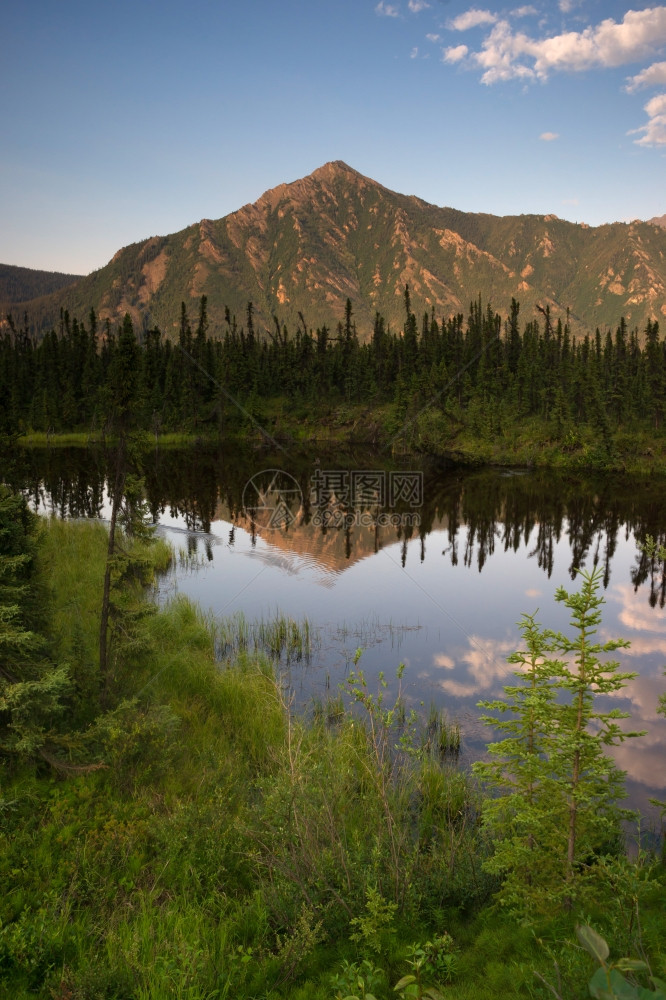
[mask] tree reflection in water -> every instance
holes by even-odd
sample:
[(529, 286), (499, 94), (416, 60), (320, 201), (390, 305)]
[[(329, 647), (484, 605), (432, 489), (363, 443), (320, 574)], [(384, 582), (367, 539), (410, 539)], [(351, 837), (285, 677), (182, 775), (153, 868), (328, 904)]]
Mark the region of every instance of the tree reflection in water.
[[(418, 509), (420, 527), (383, 528), (370, 534), (374, 553), (394, 540), (401, 543), (401, 565), (406, 566), (409, 540), (420, 537), (420, 561), (426, 560), (428, 536), (434, 531), (446, 531), (447, 544), (443, 551), (453, 565), (477, 566), (480, 573), (497, 551), (514, 551), (531, 541), (530, 555), (550, 579), (553, 572), (555, 548), (564, 538), (570, 545), (569, 577), (588, 561), (602, 568), (604, 589), (609, 587), (612, 561), (620, 534), (642, 541), (650, 534), (658, 544), (666, 544), (666, 511), (661, 484), (650, 478), (642, 480), (615, 475), (563, 474), (543, 470), (471, 471), (410, 460), (402, 465), (422, 468), (424, 474), (423, 505)], [(167, 511), (171, 517), (181, 517), (191, 536), (188, 545), (195, 551), (198, 532), (207, 533), (222, 509), (231, 523), (248, 526), (243, 509), (243, 491), (251, 476), (263, 468), (283, 467), (298, 481), (304, 498), (298, 525), (289, 530), (315, 532), (309, 482), (317, 463), (339, 469), (401, 469), (401, 463), (382, 464), (375, 455), (360, 451), (326, 457), (302, 454), (285, 462), (284, 457), (249, 451), (235, 444), (215, 449), (154, 450), (145, 454), (142, 468), (150, 510), (156, 522)], [(101, 517), (112, 455), (99, 448), (18, 449), (0, 457), (5, 481), (24, 490), (37, 510), (61, 517)], [(630, 580), (636, 590), (648, 582), (650, 606), (663, 608), (666, 601), (666, 574), (663, 563), (638, 548)], [(344, 540), (344, 558), (351, 561), (358, 557), (358, 545), (368, 547), (368, 539), (352, 528), (321, 526), (320, 534), (340, 533)], [(383, 508), (383, 513), (410, 511), (409, 507)]]

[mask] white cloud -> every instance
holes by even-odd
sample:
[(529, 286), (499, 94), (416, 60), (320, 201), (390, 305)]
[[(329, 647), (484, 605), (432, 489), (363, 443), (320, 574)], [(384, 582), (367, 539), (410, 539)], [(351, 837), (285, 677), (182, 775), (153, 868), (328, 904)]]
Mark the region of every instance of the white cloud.
[(535, 15), (539, 12), (531, 5), (527, 5), (515, 9), (511, 11), (511, 16), (518, 18)]
[(448, 22), (447, 27), (452, 30), (464, 31), (474, 27), (486, 24), (494, 24), (497, 20), (497, 16), (486, 10), (481, 10), (473, 8), (468, 11), (459, 15)]
[(413, 47), (410, 53), (410, 59), (414, 59), (418, 58), (418, 55), (419, 51), (417, 46)]
[(535, 71), (516, 60), (525, 53), (525, 46), (532, 41), (524, 34), (513, 35), (509, 23), (501, 20), (482, 43), (482, 52), (473, 53), (472, 58), (484, 71), (481, 78), (483, 83), (488, 84), (519, 77), (535, 78)]
[(441, 36), (438, 34), (430, 33), (426, 35), (426, 39), (434, 43), (438, 42), (441, 40)]
[(414, 13), (418, 13), (425, 9), (429, 9), (431, 5), (425, 0), (409, 0), (408, 4), (408, 8), (410, 12)]
[(442, 58), (444, 62), (454, 63), (458, 62), (465, 58), (469, 51), (467, 46), (463, 44), (457, 46), (444, 49)]
[(628, 10), (620, 23), (609, 18), (580, 32), (571, 31), (540, 39), (534, 39), (521, 32), (514, 33), (506, 20), (497, 21), (489, 35), (483, 41), (481, 51), (473, 54), (474, 61), (483, 69), (482, 83), (489, 84), (516, 78), (545, 80), (554, 71), (575, 72), (597, 67), (614, 67), (653, 56), (666, 44), (666, 5), (639, 11)]
[(653, 64), (634, 76), (627, 79), (626, 91), (632, 93), (639, 89), (650, 86), (666, 84), (666, 62), (659, 62)]
[(541, 134), (539, 138), (546, 142), (550, 142), (558, 139), (560, 134), (548, 131)]
[(662, 94), (654, 97), (643, 107), (650, 117), (661, 114), (666, 114), (666, 94)]
[(570, 13), (580, 2), (580, 0), (559, 0), (558, 6), (560, 11), (563, 13)]
[(636, 144), (644, 146), (666, 146), (666, 93), (654, 97), (645, 104), (644, 108), (649, 120), (647, 124), (629, 133), (630, 134), (642, 134), (641, 138), (634, 140)]
[(380, 0), (375, 7), (375, 13), (381, 16), (391, 17), (395, 18), (399, 16), (399, 8), (394, 5), (386, 3), (385, 0)]
[(645, 106), (645, 110), (649, 114), (650, 118), (654, 118), (655, 115), (666, 115), (666, 94), (657, 94), (657, 96), (650, 99)]

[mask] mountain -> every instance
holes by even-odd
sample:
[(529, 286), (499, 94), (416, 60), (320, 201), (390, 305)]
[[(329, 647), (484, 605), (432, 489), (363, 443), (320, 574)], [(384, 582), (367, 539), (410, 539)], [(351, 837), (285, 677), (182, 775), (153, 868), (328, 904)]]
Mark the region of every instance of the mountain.
[(223, 333), (225, 306), (244, 324), (248, 299), (255, 305), (255, 328), (273, 328), (274, 313), (293, 330), (301, 311), (309, 328), (343, 319), (346, 299), (351, 298), (360, 338), (369, 337), (376, 310), (381, 312), (394, 330), (402, 326), (404, 286), (409, 283), (415, 312), (434, 309), (437, 316), (465, 313), (476, 297), (507, 315), (512, 296), (520, 301), (522, 320), (537, 318), (536, 308), (550, 306), (554, 318), (570, 316), (574, 333), (615, 327), (622, 316), (642, 330), (648, 318), (666, 318), (666, 231), (648, 222), (616, 223), (593, 228), (560, 220), (556, 215), (499, 217), (434, 206), (414, 196), (398, 195), (339, 161), (328, 163), (303, 179), (268, 190), (260, 199), (219, 220), (204, 220), (170, 236), (156, 236), (118, 251), (109, 264), (69, 287), (26, 306), (36, 329), (56, 323), (61, 305), (83, 319), (93, 305), (100, 317), (117, 321), (128, 311), (136, 322), (154, 324), (173, 335), (179, 322), (181, 300), (187, 301), (193, 321), (201, 294), (207, 294), (211, 333)]
[(37, 270), (9, 265), (0, 264), (0, 303), (2, 307), (47, 295), (53, 292), (57, 292), (79, 280), (82, 276)]
[(648, 224), (654, 225), (659, 227), (666, 228), (666, 214), (654, 217), (648, 220)]

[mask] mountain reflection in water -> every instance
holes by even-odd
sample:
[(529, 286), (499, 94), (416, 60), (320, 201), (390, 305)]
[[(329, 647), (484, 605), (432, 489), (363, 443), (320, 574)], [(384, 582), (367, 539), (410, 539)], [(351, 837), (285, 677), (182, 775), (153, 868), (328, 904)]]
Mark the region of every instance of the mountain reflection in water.
[[(603, 707), (617, 707), (632, 713), (627, 728), (648, 730), (645, 738), (628, 741), (613, 752), (619, 765), (627, 771), (631, 802), (645, 809), (650, 795), (665, 797), (666, 720), (656, 714), (658, 697), (666, 688), (663, 670), (666, 659), (666, 573), (663, 565), (639, 548), (647, 535), (666, 544), (666, 508), (663, 485), (657, 480), (541, 471), (469, 471), (396, 459), (383, 463), (373, 454), (306, 455), (291, 459), (231, 447), (219, 450), (154, 451), (145, 458), (143, 471), (150, 510), (174, 545), (195, 558), (176, 564), (162, 586), (162, 598), (178, 590), (218, 615), (265, 619), (278, 610), (294, 619), (308, 618), (319, 638), (311, 663), (287, 668), (297, 703), (308, 705), (343, 681), (357, 648), (364, 648), (361, 663), (371, 687), (382, 670), (390, 682), (400, 661), (407, 665), (402, 689), (407, 703), (428, 712), (431, 703), (462, 726), (465, 759), (482, 756), (491, 732), (480, 723), (477, 701), (500, 696), (512, 673), (505, 657), (521, 644), (516, 623), (522, 614), (537, 612), (537, 620), (549, 628), (568, 630), (567, 611), (553, 600), (558, 585), (574, 591), (577, 569), (602, 568), (605, 603), (600, 640), (622, 636), (632, 641), (630, 649), (617, 652), (623, 668), (640, 675)], [(72, 517), (104, 517), (110, 460), (100, 451), (77, 449), (17, 450), (3, 458), (4, 478), (28, 492), (37, 510)], [(336, 496), (328, 497), (328, 509), (337, 513), (339, 528), (319, 524), (321, 509), (313, 500), (313, 477), (321, 470), (374, 470), (384, 475), (417, 469), (423, 476), (422, 503), (357, 505)], [(270, 524), (275, 509), (268, 476), (248, 511), (246, 486), (263, 471), (278, 469), (294, 482), (283, 517)]]

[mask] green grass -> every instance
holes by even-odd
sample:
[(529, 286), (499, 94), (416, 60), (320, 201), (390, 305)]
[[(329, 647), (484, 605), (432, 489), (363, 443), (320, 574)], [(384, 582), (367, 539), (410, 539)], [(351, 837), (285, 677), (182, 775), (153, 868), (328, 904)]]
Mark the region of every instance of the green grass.
[[(255, 417), (272, 437), (291, 442), (292, 446), (304, 448), (317, 444), (340, 448), (365, 443), (391, 454), (423, 454), (445, 458), (466, 466), (510, 466), (549, 468), (565, 471), (591, 470), (635, 474), (666, 475), (666, 438), (645, 426), (626, 425), (612, 430), (610, 450), (604, 448), (595, 429), (588, 425), (569, 425), (558, 430), (553, 423), (537, 417), (515, 418), (508, 413), (498, 426), (492, 425), (481, 415), (467, 414), (464, 421), (452, 421), (435, 408), (426, 411), (414, 422), (392, 404), (370, 405), (327, 402), (318, 410), (316, 424), (312, 419), (312, 404), (296, 404), (286, 398), (263, 399)], [(102, 434), (82, 431), (47, 435), (42, 432), (28, 432), (20, 437), (21, 444), (27, 447), (87, 447), (103, 443)], [(169, 432), (157, 436), (142, 434), (144, 448), (176, 449), (204, 442), (219, 442), (219, 435), (214, 429), (195, 433)], [(265, 445), (266, 440), (252, 423), (237, 415), (232, 436), (237, 443)]]
[[(20, 435), (21, 446), (32, 448), (57, 447), (92, 447), (98, 445), (114, 443), (115, 439), (112, 435), (104, 435), (99, 431), (80, 431), (49, 433), (38, 431), (29, 431)], [(187, 433), (174, 431), (156, 435), (147, 433), (143, 435), (145, 447), (176, 448), (186, 447), (201, 441), (215, 441), (219, 438), (215, 432), (201, 433)]]
[[(558, 917), (529, 928), (491, 906), (494, 883), (480, 868), (486, 846), (478, 835), (478, 792), (464, 773), (434, 753), (383, 754), (395, 741), (378, 716), (348, 712), (333, 698), (311, 722), (291, 716), (269, 659), (295, 641), (299, 650), (314, 642), (312, 627), (281, 617), (252, 626), (240, 619), (216, 626), (180, 597), (159, 612), (146, 602), (130, 637), (112, 644), (114, 671), (109, 705), (95, 707), (81, 692), (97, 690), (95, 639), (107, 534), (98, 524), (45, 522), (40, 542), (40, 572), (51, 610), (50, 639), (54, 655), (73, 664), (80, 694), (63, 723), (79, 731), (80, 761), (105, 766), (63, 778), (30, 763), (4, 768), (0, 781), (0, 996), (52, 1000), (107, 1000), (334, 999), (331, 977), (347, 962), (369, 959), (381, 970), (380, 1000), (395, 995), (391, 986), (408, 971), (409, 946), (449, 931), (455, 944), (454, 973), (444, 995), (465, 1000), (548, 997), (535, 969), (556, 985), (557, 961), (566, 997), (583, 996), (592, 961), (573, 944), (573, 917)], [(640, 897), (640, 926), (657, 974), (664, 972), (663, 873), (632, 870), (611, 891), (600, 889), (598, 910), (589, 915), (615, 948), (636, 953), (638, 928), (631, 899)], [(398, 906), (394, 917), (375, 933), (370, 902), (374, 891)], [(430, 726), (434, 740), (448, 742), (456, 726), (433, 711)], [(222, 662), (215, 658), (223, 627), (234, 647)], [(170, 553), (155, 546), (154, 564), (163, 567)]]
[(85, 447), (103, 443), (103, 435), (99, 432), (66, 432), (50, 433), (39, 431), (30, 431), (20, 435), (20, 442), (22, 446), (39, 448), (48, 447)]

